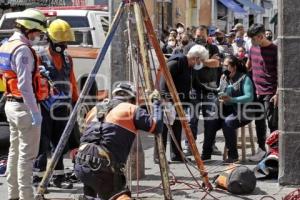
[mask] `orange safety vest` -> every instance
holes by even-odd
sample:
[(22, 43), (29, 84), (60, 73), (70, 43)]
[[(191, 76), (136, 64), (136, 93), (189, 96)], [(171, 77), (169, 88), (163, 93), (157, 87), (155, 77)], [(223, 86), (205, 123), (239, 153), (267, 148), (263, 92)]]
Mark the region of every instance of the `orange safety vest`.
[(34, 57), (34, 68), (32, 78), (33, 88), (37, 101), (41, 101), (46, 99), (48, 97), (49, 93), (49, 87), (48, 80), (41, 75), (39, 71), (38, 64), (39, 63), (38, 59), (34, 50), (25, 43), (19, 40), (14, 40), (4, 43), (0, 48), (0, 70), (3, 71), (3, 76), (6, 86), (6, 91), (5, 91), (8, 96), (12, 96), (18, 98), (22, 98), (22, 94), (18, 87), (17, 88), (18, 81), (16, 72), (12, 70), (11, 63), (12, 56), (17, 48), (24, 45), (28, 46), (32, 52), (32, 53)]

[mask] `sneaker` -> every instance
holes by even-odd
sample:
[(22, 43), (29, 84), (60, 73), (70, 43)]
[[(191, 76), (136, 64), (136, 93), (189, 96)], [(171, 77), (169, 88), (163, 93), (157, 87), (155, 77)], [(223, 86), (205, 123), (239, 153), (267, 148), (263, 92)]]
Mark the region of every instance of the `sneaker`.
[(183, 149), (183, 154), (184, 152), (185, 156), (192, 156), (192, 153), (189, 147), (188, 146)]
[(222, 155), (222, 152), (218, 149), (216, 145), (213, 145), (212, 149), (213, 147), (212, 155)]
[(249, 161), (255, 162), (259, 162), (260, 161), (265, 157), (266, 153), (266, 151), (265, 151), (260, 148), (258, 148), (257, 151), (258, 152), (254, 155), (250, 157), (249, 156)]
[(63, 189), (71, 189), (73, 188), (73, 184), (72, 183), (65, 180), (53, 179), (52, 183), (54, 187), (60, 188)]

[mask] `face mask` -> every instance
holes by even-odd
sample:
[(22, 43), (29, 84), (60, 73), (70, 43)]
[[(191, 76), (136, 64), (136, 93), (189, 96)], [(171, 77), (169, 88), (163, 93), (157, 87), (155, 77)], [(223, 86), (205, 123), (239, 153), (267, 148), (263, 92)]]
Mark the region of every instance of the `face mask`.
[(231, 73), (228, 69), (223, 67), (222, 72), (228, 79), (230, 74)]
[(174, 42), (176, 41), (169, 41), (168, 44), (168, 46), (173, 47), (174, 47), (176, 43)]
[(237, 46), (243, 46), (244, 42), (245, 41), (241, 38), (236, 38), (235, 41), (237, 44)]
[(224, 40), (224, 38), (222, 37), (216, 37), (216, 40), (220, 43), (222, 43)]
[(203, 63), (199, 64), (194, 65), (194, 67), (192, 67), (196, 70), (199, 70), (203, 68)]
[(41, 37), (40, 39), (40, 36), (37, 36), (32, 40), (31, 41), (33, 45), (37, 45), (40, 41)]
[(178, 27), (177, 30), (178, 33), (180, 34), (184, 32), (184, 28), (182, 27)]
[(50, 42), (52, 50), (53, 50), (58, 53), (62, 53), (66, 50), (64, 49), (67, 49), (67, 46), (63, 44), (56, 44), (52, 42)]
[(187, 40), (182, 40), (182, 45), (185, 45), (183, 46), (187, 45), (189, 41)]
[(265, 37), (270, 41), (272, 41), (272, 36), (271, 35), (269, 36)]
[(240, 53), (239, 54), (239, 58), (241, 59), (245, 58), (245, 54), (246, 53), (242, 52)]
[(205, 40), (207, 39), (200, 38), (196, 38), (195, 40), (195, 44), (196, 43), (200, 45), (205, 45), (207, 41)]

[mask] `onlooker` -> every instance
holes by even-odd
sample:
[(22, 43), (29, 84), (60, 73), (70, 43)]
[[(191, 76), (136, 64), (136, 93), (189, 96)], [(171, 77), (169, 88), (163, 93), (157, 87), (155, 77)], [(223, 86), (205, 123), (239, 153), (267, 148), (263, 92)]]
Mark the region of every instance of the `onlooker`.
[[(196, 45), (191, 48), (186, 56), (182, 54), (175, 54), (168, 60), (167, 64), (172, 77), (180, 99), (182, 103), (190, 103), (190, 91), (192, 90), (191, 86), (192, 80), (192, 71), (193, 67), (203, 65), (208, 58), (208, 52), (202, 45)], [(181, 124), (178, 118), (173, 123), (172, 127), (175, 137), (181, 148), (181, 135), (182, 129)], [(173, 140), (171, 140), (170, 151), (171, 161), (182, 161), (180, 154)], [(165, 99), (170, 102), (171, 99), (166, 98), (170, 96), (166, 83), (165, 79), (162, 78), (160, 84), (162, 95), (164, 95)], [(165, 124), (163, 131), (163, 135), (162, 133), (164, 145), (166, 146), (167, 141), (168, 129)], [(154, 156), (155, 154), (154, 158), (157, 162), (157, 153), (155, 148)]]
[(269, 29), (265, 31), (266, 38), (270, 41), (274, 40), (273, 39), (273, 34), (271, 30)]
[(253, 117), (244, 112), (244, 106), (245, 104), (253, 101), (254, 96), (253, 91), (253, 87), (251, 79), (247, 75), (247, 69), (235, 56), (231, 55), (225, 58), (223, 68), (224, 66), (224, 73), (220, 81), (219, 104), (219, 108), (220, 108), (216, 118), (212, 119), (210, 123), (211, 126), (207, 127), (212, 134), (204, 140), (203, 149), (202, 160), (206, 160), (211, 159), (211, 155), (213, 150), (212, 146), (214, 142), (217, 131), (222, 128), (225, 139), (226, 146), (228, 150), (228, 159), (223, 162), (228, 163), (238, 162), (237, 140), (236, 129), (249, 123)]
[(245, 32), (244, 27), (242, 23), (237, 23), (232, 30), (236, 32), (237, 33), (241, 33), (239, 34), (244, 35)]
[(164, 46), (162, 50), (166, 57), (170, 57), (173, 52), (174, 49), (176, 48), (177, 44), (176, 38), (173, 36), (169, 36), (167, 42)]
[(226, 42), (231, 45), (233, 44), (235, 37), (235, 33), (233, 32), (231, 32), (225, 35), (226, 39)]
[(239, 60), (243, 62), (244, 66), (246, 64), (248, 57), (247, 59), (246, 51), (244, 47), (240, 47), (239, 46), (237, 55), (235, 55)]
[(234, 55), (237, 55), (239, 47), (245, 47), (246, 41), (244, 39), (244, 34), (241, 32), (237, 32), (235, 38), (235, 39), (232, 45), (233, 47), (233, 51)]
[(185, 55), (187, 54), (190, 48), (191, 44), (194, 44), (192, 38), (193, 37), (186, 33), (183, 33), (182, 36), (180, 46), (176, 47), (173, 52), (173, 54), (176, 54), (181, 53)]
[(178, 34), (180, 35), (184, 33), (185, 32), (185, 28), (184, 24), (179, 22), (179, 23), (176, 24), (176, 29)]
[[(213, 116), (214, 111), (214, 107), (209, 103), (214, 101), (214, 96), (215, 96), (214, 92), (210, 91), (210, 88), (217, 88), (218, 82), (219, 81), (221, 72), (219, 67), (220, 67), (219, 51), (217, 46), (210, 41), (208, 37), (208, 30), (206, 26), (202, 25), (196, 29), (195, 36), (195, 43), (204, 45), (207, 50), (208, 50), (209, 54), (209, 59), (203, 61), (203, 65), (199, 68), (195, 68), (193, 71), (193, 87), (194, 87), (197, 99), (194, 100), (194, 104), (199, 104), (200, 102), (203, 104), (202, 109), (202, 114), (204, 118), (204, 134), (205, 134), (204, 138), (209, 137), (210, 133), (206, 127), (209, 126), (210, 122), (209, 118), (212, 113)], [(199, 113), (196, 109), (195, 112), (191, 117), (190, 125), (195, 139), (197, 138), (198, 126), (198, 119)], [(185, 147), (184, 152), (186, 155), (190, 155), (190, 151), (189, 146), (187, 141), (185, 141)], [(214, 146), (214, 154), (219, 155), (222, 153)]]
[(170, 29), (169, 34), (169, 36), (172, 36), (176, 38), (178, 33), (177, 34), (177, 30), (175, 28), (171, 28), (173, 29)]
[(248, 35), (251, 39), (253, 45), (250, 50), (249, 59), (247, 63), (248, 70), (252, 71), (252, 75), (253, 79), (256, 89), (257, 98), (260, 103), (264, 106), (265, 112), (264, 118), (259, 120), (255, 120), (258, 143), (259, 147), (258, 154), (249, 159), (253, 161), (258, 161), (262, 159), (266, 152), (265, 144), (266, 138), (266, 119), (267, 119), (270, 132), (276, 131), (278, 127), (277, 114), (278, 116), (277, 105), (277, 46), (267, 39), (265, 33), (265, 27), (261, 24), (253, 24), (248, 31)]
[(225, 37), (225, 33), (219, 29), (217, 29), (215, 33), (215, 43), (217, 46), (219, 50), (220, 56), (222, 60), (228, 55), (232, 55), (233, 53), (233, 49), (232, 45), (226, 42)]

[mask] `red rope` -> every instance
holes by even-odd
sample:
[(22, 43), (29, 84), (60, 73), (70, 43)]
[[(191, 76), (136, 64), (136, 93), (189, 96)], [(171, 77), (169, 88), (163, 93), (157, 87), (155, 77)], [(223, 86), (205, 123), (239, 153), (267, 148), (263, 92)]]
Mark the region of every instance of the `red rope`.
[(285, 200), (300, 200), (300, 188), (296, 190), (287, 195), (287, 196), (282, 199)]

